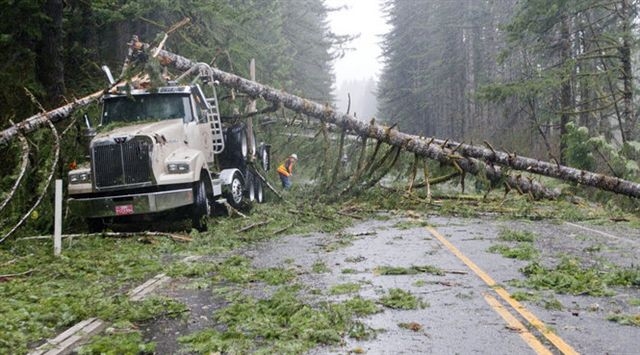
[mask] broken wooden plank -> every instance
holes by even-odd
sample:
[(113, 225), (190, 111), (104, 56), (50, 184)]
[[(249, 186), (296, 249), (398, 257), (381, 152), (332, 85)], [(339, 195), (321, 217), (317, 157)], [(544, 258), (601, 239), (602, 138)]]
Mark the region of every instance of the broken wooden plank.
[(28, 353), (30, 355), (59, 355), (70, 354), (77, 347), (86, 341), (89, 337), (102, 331), (106, 326), (106, 322), (96, 318), (89, 318), (78, 323), (53, 339), (48, 340), (43, 344), (33, 351)]

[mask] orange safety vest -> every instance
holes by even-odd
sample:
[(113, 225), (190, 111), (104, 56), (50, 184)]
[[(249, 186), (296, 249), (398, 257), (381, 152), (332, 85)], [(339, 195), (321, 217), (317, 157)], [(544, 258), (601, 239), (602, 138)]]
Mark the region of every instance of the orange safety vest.
[(277, 172), (280, 174), (288, 177), (291, 176), (293, 168), (295, 161), (293, 158), (290, 157), (286, 159), (284, 163), (283, 163), (277, 168)]

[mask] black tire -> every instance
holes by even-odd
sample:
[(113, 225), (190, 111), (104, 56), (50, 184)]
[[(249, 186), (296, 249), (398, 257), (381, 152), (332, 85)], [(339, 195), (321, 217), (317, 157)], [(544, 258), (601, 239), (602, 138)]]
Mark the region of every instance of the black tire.
[(247, 180), (246, 185), (247, 189), (246, 194), (247, 199), (252, 202), (256, 200), (256, 191), (255, 180), (257, 180), (257, 178), (252, 173), (248, 171), (245, 176), (247, 176)]
[(270, 158), (270, 146), (264, 145), (262, 143), (258, 149), (258, 158), (264, 171), (269, 171), (271, 163)]
[(266, 197), (264, 189), (263, 183), (259, 178), (255, 178), (254, 180), (255, 200), (258, 203), (263, 203), (266, 201)]
[(193, 187), (194, 201), (192, 208), (192, 226), (199, 231), (207, 231), (207, 223), (206, 219), (211, 215), (212, 209), (211, 204), (208, 197), (206, 189), (205, 180), (201, 178), (201, 180), (196, 182)]
[(249, 153), (249, 142), (247, 133), (245, 129), (244, 128), (239, 136), (239, 140), (238, 144), (240, 153), (241, 154), (241, 158), (245, 161), (247, 160)]
[(232, 175), (232, 180), (225, 193), (225, 197), (228, 203), (233, 207), (237, 209), (242, 209), (245, 207), (246, 203), (244, 195), (244, 180), (241, 174), (237, 171)]
[(103, 218), (88, 218), (86, 221), (89, 233), (100, 233), (104, 231), (105, 227), (105, 225), (102, 219)]
[(225, 148), (220, 156), (220, 167), (223, 169), (227, 169), (234, 168), (244, 172), (247, 168), (249, 149), (249, 143), (248, 143), (246, 126), (242, 123), (231, 126), (225, 129)]
[(227, 153), (229, 158), (233, 159), (237, 159), (246, 160), (248, 155), (249, 149), (248, 140), (246, 130), (246, 126), (242, 123), (233, 126), (227, 129), (226, 134), (226, 142), (228, 146), (225, 150)]

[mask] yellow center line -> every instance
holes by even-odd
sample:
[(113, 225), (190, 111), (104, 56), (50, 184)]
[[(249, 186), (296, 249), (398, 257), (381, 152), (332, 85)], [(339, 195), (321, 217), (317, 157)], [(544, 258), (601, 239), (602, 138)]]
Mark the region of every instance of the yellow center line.
[(560, 351), (564, 354), (580, 354), (552, 331), (541, 321), (529, 311), (519, 302), (512, 297), (507, 291), (496, 283), (491, 277), (468, 258), (434, 228), (427, 226), (426, 229), (435, 237), (490, 287), (517, 312), (535, 328)]
[(486, 301), (507, 323), (510, 328), (518, 332), (520, 336), (537, 354), (546, 355), (552, 355), (552, 352), (549, 350), (517, 319), (495, 298), (488, 294), (483, 294)]

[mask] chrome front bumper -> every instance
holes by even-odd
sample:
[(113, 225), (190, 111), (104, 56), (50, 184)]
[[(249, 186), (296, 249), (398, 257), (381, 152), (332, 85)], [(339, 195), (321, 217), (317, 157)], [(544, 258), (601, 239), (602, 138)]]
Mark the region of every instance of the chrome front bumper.
[(146, 214), (165, 211), (192, 204), (194, 200), (192, 189), (183, 189), (178, 190), (140, 194), (135, 194), (118, 196), (91, 198), (76, 198), (70, 197), (68, 200), (68, 205), (72, 213), (80, 216), (92, 218), (111, 217)]

